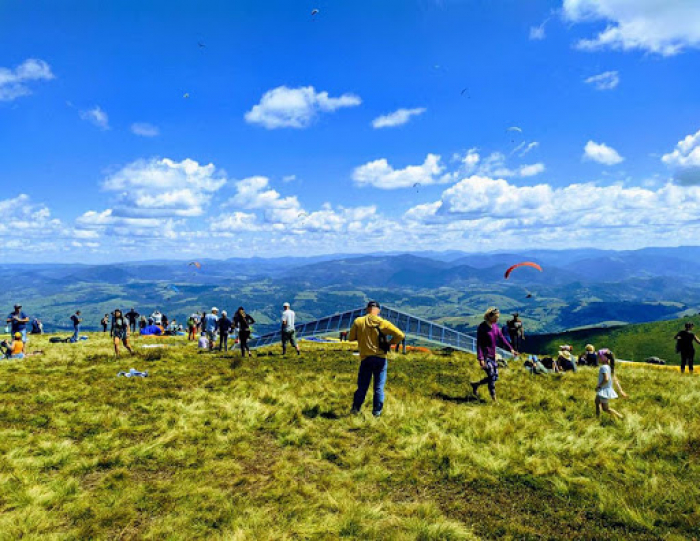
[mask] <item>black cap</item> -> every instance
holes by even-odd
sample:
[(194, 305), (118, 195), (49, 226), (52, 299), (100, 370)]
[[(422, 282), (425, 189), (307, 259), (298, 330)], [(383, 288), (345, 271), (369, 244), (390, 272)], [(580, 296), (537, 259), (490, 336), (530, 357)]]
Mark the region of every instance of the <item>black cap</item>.
[(367, 305), (367, 308), (381, 308), (380, 304), (376, 301), (369, 301)]

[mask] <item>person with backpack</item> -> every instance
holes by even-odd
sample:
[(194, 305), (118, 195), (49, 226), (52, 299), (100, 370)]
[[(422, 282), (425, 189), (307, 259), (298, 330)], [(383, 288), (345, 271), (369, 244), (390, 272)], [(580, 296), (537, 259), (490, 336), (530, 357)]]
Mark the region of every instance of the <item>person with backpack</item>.
[(684, 330), (680, 331), (675, 335), (674, 340), (676, 340), (676, 352), (680, 354), (681, 360), (681, 373), (685, 372), (686, 363), (688, 365), (689, 373), (693, 373), (694, 369), (694, 356), (695, 354), (694, 343), (700, 343), (700, 341), (696, 335), (692, 331), (695, 325), (691, 322), (686, 322)]
[(485, 371), (486, 375), (481, 381), (471, 383), (473, 396), (478, 397), (478, 390), (479, 386), (486, 384), (493, 401), (497, 402), (495, 384), (498, 379), (498, 365), (496, 359), (496, 350), (500, 342), (501, 346), (505, 349), (507, 349), (517, 356), (518, 354), (505, 337), (498, 325), (498, 320), (500, 316), (500, 311), (495, 307), (489, 307), (484, 315), (484, 320), (479, 326), (477, 330), (477, 358), (481, 368)]
[(212, 351), (215, 345), (216, 341), (216, 336), (219, 324), (218, 309), (215, 307), (213, 307), (210, 314), (207, 314), (204, 319), (204, 331), (206, 332), (206, 336), (209, 342), (209, 350)]
[(300, 355), (300, 349), (295, 338), (295, 313), (288, 302), (284, 302), (283, 307), (281, 329), (282, 355), (286, 355), (287, 341), (295, 348), (298, 355)]
[(197, 315), (193, 314), (189, 316), (187, 321), (188, 341), (192, 341), (195, 340), (196, 331), (197, 331), (198, 322)]
[(102, 325), (103, 329), (103, 333), (106, 333), (107, 331), (107, 327), (109, 323), (109, 318), (108, 314), (105, 314), (100, 323)]
[(10, 331), (13, 337), (18, 331), (22, 336), (22, 340), (25, 344), (27, 341), (27, 332), (26, 328), (30, 318), (22, 311), (22, 305), (18, 303), (14, 305), (14, 311), (7, 316), (7, 323), (10, 324)]
[(80, 310), (77, 310), (75, 314), (71, 316), (71, 320), (73, 324), (74, 329), (74, 333), (70, 341), (72, 343), (76, 343), (79, 339), (80, 325), (82, 321), (81, 312)]
[[(379, 417), (383, 411), (384, 401), (384, 390), (387, 374), (387, 355), (391, 348), (391, 344), (401, 343), (405, 337), (404, 333), (392, 324), (379, 316), (381, 305), (376, 301), (370, 301), (367, 306), (366, 315), (356, 318), (350, 330), (348, 338), (349, 341), (357, 341), (361, 360), (358, 375), (357, 389), (354, 394), (351, 413), (358, 414), (366, 396), (370, 384), (373, 379), (373, 406), (372, 413), (374, 417)], [(391, 341), (387, 335), (391, 335)]]
[(520, 352), (522, 346), (522, 342), (525, 340), (523, 322), (519, 319), (519, 315), (517, 312), (512, 314), (512, 319), (507, 322), (507, 328), (509, 341), (513, 348)]
[(115, 357), (119, 357), (119, 344), (121, 342), (130, 354), (134, 354), (129, 342), (129, 320), (123, 315), (121, 310), (118, 308), (114, 311), (113, 315), (110, 334), (113, 339), (115, 353)]
[(255, 324), (255, 320), (250, 315), (246, 313), (243, 307), (241, 305), (234, 316), (233, 325), (238, 331), (238, 335), (242, 357), (245, 357), (246, 351), (247, 351), (249, 357), (253, 357), (248, 346), (248, 341), (251, 335), (251, 325)]

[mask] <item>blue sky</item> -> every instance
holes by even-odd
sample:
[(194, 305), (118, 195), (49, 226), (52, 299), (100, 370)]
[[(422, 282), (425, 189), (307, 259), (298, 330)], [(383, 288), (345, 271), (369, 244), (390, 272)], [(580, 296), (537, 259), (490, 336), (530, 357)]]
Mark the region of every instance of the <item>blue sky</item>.
[(4, 247), (12, 261), (112, 261), (159, 258), (220, 257), (432, 249), (492, 250), (537, 247), (582, 247), (636, 248), (648, 245), (698, 244), (700, 193), (700, 4), (694, 0), (533, 0), (257, 1), (155, 2), (105, 1), (41, 2), (26, 0), (0, 3), (0, 148)]

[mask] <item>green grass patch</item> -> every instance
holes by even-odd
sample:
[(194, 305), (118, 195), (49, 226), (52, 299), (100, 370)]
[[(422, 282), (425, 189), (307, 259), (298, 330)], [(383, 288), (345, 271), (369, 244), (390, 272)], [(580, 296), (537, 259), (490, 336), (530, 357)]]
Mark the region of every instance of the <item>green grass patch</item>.
[[(695, 409), (700, 399), (700, 379), (672, 372), (620, 367), (620, 376), (631, 398), (615, 404), (627, 416), (622, 422), (595, 419), (592, 394), (598, 375), (593, 369), (552, 377), (532, 377), (519, 367), (502, 370), (498, 406), (467, 397), (468, 382), (481, 376), (473, 356), (413, 354), (390, 357), (385, 414), (375, 420), (367, 410), (357, 417), (349, 414), (358, 363), (349, 344), (302, 344), (304, 355), (281, 357), (279, 347), (267, 351), (272, 354), (241, 360), (231, 353), (200, 354), (182, 339), (162, 339), (169, 348), (145, 350), (137, 346), (158, 342), (136, 339), (138, 356), (114, 359), (108, 338), (92, 333), (87, 343), (49, 345), (46, 337), (31, 340), (29, 349), (44, 348), (45, 356), (0, 363), (0, 539), (421, 539), (687, 539), (696, 536), (700, 517), (700, 426)], [(148, 379), (115, 378), (118, 370), (149, 370)]]

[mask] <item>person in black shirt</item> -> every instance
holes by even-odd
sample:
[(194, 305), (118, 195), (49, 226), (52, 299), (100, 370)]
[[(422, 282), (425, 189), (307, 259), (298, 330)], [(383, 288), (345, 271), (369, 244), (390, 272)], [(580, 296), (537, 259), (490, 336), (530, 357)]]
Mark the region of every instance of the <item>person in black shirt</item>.
[(128, 320), (131, 331), (131, 332), (135, 332), (136, 327), (136, 323), (138, 320), (140, 314), (132, 307), (129, 312), (128, 311), (125, 315), (126, 319)]
[(219, 330), (219, 351), (228, 351), (228, 337), (232, 326), (232, 322), (227, 316), (227, 312), (222, 310), (221, 316), (218, 322)]
[(119, 343), (122, 342), (125, 347), (133, 356), (134, 352), (131, 348), (129, 341), (129, 321), (122, 313), (120, 309), (116, 309), (113, 314), (111, 329), (110, 333), (113, 339), (114, 344), (115, 354), (118, 358), (119, 354)]
[(677, 341), (676, 346), (676, 351), (681, 355), (681, 373), (685, 373), (685, 368), (687, 363), (690, 373), (693, 373), (694, 363), (694, 353), (695, 355), (694, 345), (695, 341), (700, 345), (700, 341), (692, 331), (694, 325), (691, 321), (685, 324), (685, 330), (679, 331), (673, 339)]
[(109, 323), (109, 318), (108, 314), (105, 314), (100, 323), (103, 327), (103, 332), (107, 332), (107, 327)]
[(238, 329), (238, 333), (242, 357), (245, 356), (246, 350), (248, 353), (248, 357), (253, 357), (247, 343), (251, 335), (251, 331), (250, 326), (254, 324), (255, 320), (249, 315), (245, 311), (243, 307), (239, 307), (234, 317), (233, 323), (234, 327)]
[(82, 321), (81, 315), (81, 311), (77, 310), (75, 314), (70, 318), (73, 324), (74, 328), (74, 334), (70, 341), (72, 343), (78, 342), (80, 329), (80, 324)]

